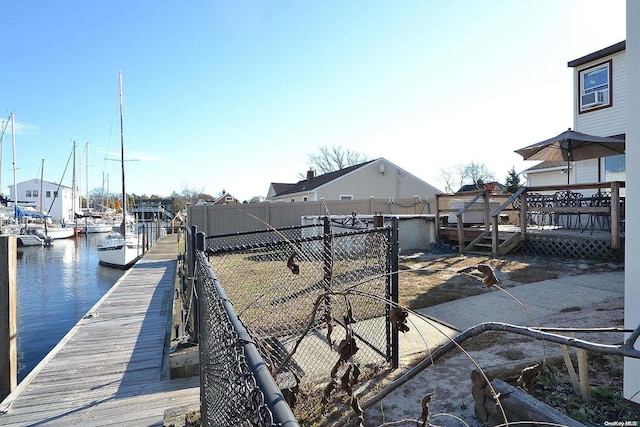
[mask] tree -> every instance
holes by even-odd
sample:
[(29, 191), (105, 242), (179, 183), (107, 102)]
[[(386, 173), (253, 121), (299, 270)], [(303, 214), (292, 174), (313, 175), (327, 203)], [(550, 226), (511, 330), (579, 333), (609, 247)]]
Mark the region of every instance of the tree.
[[(343, 169), (347, 167), (359, 164), (369, 160), (368, 156), (364, 154), (349, 150), (339, 146), (333, 146), (329, 148), (325, 146), (319, 148), (319, 154), (308, 154), (309, 165), (310, 169), (314, 169), (320, 174), (327, 173)], [(306, 174), (302, 175), (306, 177)]]
[(520, 175), (516, 171), (514, 166), (508, 173), (506, 179), (505, 184), (507, 192), (511, 194), (515, 193), (518, 189), (522, 187), (520, 180)]
[(479, 181), (486, 182), (494, 181), (495, 177), (485, 164), (472, 162), (465, 164), (460, 164), (446, 168), (441, 168), (441, 179), (444, 184), (446, 193), (455, 193), (463, 186), (469, 184), (474, 184)]
[(170, 197), (172, 198), (173, 202), (174, 211), (178, 212), (185, 208), (189, 204), (195, 203), (198, 199), (202, 198), (213, 199), (212, 197), (203, 193), (203, 189), (198, 190), (193, 188), (183, 187), (181, 193), (173, 192)]

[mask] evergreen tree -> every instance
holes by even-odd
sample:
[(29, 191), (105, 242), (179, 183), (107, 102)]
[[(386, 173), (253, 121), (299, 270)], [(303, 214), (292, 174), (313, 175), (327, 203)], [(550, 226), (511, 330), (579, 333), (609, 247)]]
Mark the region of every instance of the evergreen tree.
[(522, 187), (519, 174), (516, 172), (515, 167), (511, 167), (513, 168), (508, 172), (505, 185), (506, 187), (506, 191), (511, 194), (515, 193), (518, 189)]

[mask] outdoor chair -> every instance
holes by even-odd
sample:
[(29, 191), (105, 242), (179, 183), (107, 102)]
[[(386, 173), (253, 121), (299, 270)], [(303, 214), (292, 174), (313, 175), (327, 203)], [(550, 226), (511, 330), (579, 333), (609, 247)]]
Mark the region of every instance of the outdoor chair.
[(600, 230), (610, 230), (611, 226), (611, 194), (607, 192), (598, 192), (588, 199), (588, 207), (606, 207), (610, 209), (606, 212), (589, 212), (589, 219), (582, 231), (583, 233), (587, 227), (590, 227), (590, 234), (593, 234), (596, 227)]
[[(573, 208), (576, 210), (571, 209), (567, 211), (559, 212), (556, 214), (558, 219), (558, 225), (561, 225), (568, 229), (577, 228), (575, 229), (581, 228), (582, 224), (581, 213), (576, 209), (583, 205), (583, 194), (576, 192), (567, 191), (559, 191), (554, 194), (554, 207)], [(564, 223), (562, 220), (564, 217)]]
[(537, 193), (527, 193), (527, 221), (528, 225), (536, 225), (542, 228), (546, 225), (552, 225), (552, 213), (537, 208), (546, 208), (553, 207), (553, 197)]

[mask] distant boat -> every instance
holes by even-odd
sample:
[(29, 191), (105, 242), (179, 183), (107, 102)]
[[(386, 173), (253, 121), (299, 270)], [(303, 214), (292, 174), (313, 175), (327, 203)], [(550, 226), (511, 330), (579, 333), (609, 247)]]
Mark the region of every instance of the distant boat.
[(108, 223), (104, 222), (95, 222), (92, 224), (93, 223), (88, 223), (84, 228), (84, 232), (87, 233), (107, 233), (112, 231), (112, 225)]
[(34, 228), (35, 234), (39, 237), (43, 239), (49, 238), (53, 240), (70, 238), (74, 236), (75, 232), (74, 227), (64, 224), (59, 225), (46, 225), (43, 227)]
[(122, 74), (120, 71), (119, 77), (120, 112), (121, 144), (122, 197), (122, 213), (123, 219), (119, 233), (111, 233), (107, 235), (103, 243), (97, 247), (99, 262), (102, 265), (126, 269), (134, 265), (141, 256), (142, 252), (142, 247), (139, 236), (128, 226), (126, 221), (127, 215), (127, 200), (125, 182), (124, 135), (123, 118), (122, 83)]

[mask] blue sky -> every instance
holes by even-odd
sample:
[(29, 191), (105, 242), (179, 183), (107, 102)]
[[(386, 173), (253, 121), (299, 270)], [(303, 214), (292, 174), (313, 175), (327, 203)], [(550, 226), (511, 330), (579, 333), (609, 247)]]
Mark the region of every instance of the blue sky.
[[(338, 146), (376, 158), (383, 157), (442, 190), (441, 169), (473, 161), (486, 164), (502, 182), (513, 165), (519, 172), (536, 163), (524, 162), (512, 151), (559, 133), (573, 126), (572, 74), (567, 62), (625, 39), (625, 1), (545, 0), (267, 1), (201, 1), (173, 2), (112, 0), (107, 2), (33, 0), (4, 3), (0, 53), (0, 120), (15, 112), (17, 182), (38, 178), (44, 158), (44, 180), (71, 184), (71, 169), (61, 178), (75, 141), (78, 147), (78, 174), (82, 171), (82, 191), (99, 187), (107, 175), (109, 190), (117, 193), (120, 185), (119, 163), (111, 160), (119, 155), (118, 72), (123, 72), (127, 192), (165, 196), (187, 189), (200, 190), (215, 196), (224, 189), (242, 200), (266, 195), (271, 182), (296, 182), (308, 168), (308, 156), (323, 146)], [(11, 130), (9, 126), (3, 148), (2, 191), (6, 194), (13, 181)]]

